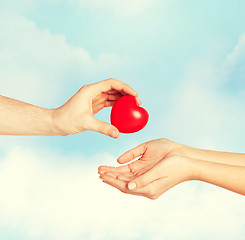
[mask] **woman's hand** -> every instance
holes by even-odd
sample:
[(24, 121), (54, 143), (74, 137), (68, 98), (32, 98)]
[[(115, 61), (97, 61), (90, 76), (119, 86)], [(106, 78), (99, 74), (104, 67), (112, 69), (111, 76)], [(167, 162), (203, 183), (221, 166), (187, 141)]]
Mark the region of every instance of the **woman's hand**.
[(181, 149), (182, 145), (173, 142), (166, 139), (158, 139), (142, 144), (135, 148), (127, 152), (117, 159), (119, 163), (123, 163), (128, 162), (140, 156), (143, 156), (141, 158), (127, 165), (119, 167), (111, 167), (103, 166), (99, 167), (100, 178), (106, 183), (116, 188), (125, 193), (144, 196), (151, 199), (155, 199), (174, 186), (184, 181), (191, 180), (193, 176), (192, 175), (191, 160), (182, 156), (174, 155), (177, 151)]
[(119, 167), (111, 167), (103, 166), (99, 167), (100, 178), (106, 183), (116, 188), (125, 193), (136, 195), (144, 196), (151, 199), (156, 199), (169, 189), (182, 182), (190, 180), (197, 180), (213, 184), (240, 194), (245, 195), (245, 154), (239, 153), (230, 153), (213, 151), (198, 149), (179, 144), (166, 139), (158, 139), (142, 144), (119, 157), (118, 162), (125, 163), (141, 156), (141, 158), (127, 165)]
[(83, 86), (71, 99), (62, 106), (56, 109), (54, 109), (53, 118), (56, 127), (60, 135), (66, 135), (73, 134), (81, 132), (88, 130), (95, 131), (109, 136), (115, 138), (119, 137), (119, 133), (118, 129), (110, 124), (101, 121), (94, 118), (94, 115), (105, 107), (109, 107), (113, 106), (116, 101), (121, 97), (128, 94), (136, 97), (137, 101), (140, 106), (141, 103), (136, 92), (128, 85), (124, 83), (114, 79), (109, 79), (96, 83)]

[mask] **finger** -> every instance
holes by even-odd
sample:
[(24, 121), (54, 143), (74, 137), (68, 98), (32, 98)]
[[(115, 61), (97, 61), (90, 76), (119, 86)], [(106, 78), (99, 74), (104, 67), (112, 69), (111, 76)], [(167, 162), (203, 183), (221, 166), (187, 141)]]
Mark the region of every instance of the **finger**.
[(116, 179), (119, 179), (124, 181), (129, 182), (135, 179), (136, 177), (131, 173), (121, 173), (109, 171), (101, 171), (103, 172), (99, 174), (101, 175), (105, 174), (110, 176)]
[(153, 167), (153, 168), (146, 172), (145, 174), (141, 175), (133, 180), (134, 181), (129, 182), (127, 187), (128, 187), (129, 190), (134, 191), (143, 187), (149, 184), (155, 180), (162, 178), (162, 176), (159, 167)]
[(150, 198), (151, 198), (152, 194), (154, 191), (154, 190), (151, 186), (147, 186), (141, 189), (136, 190), (132, 191), (130, 191), (127, 187), (127, 182), (124, 181), (119, 179), (116, 179), (106, 174), (104, 174), (100, 176), (101, 180), (105, 183), (113, 187), (118, 189), (119, 190), (124, 193), (128, 193), (134, 195), (144, 196)]
[(171, 186), (167, 183), (166, 178), (160, 178), (145, 186), (141, 188), (130, 192), (131, 193), (133, 193), (135, 191), (136, 194), (139, 195), (146, 197), (153, 200), (157, 199), (158, 197), (171, 188)]
[(99, 103), (101, 104), (95, 104), (97, 105), (93, 104), (93, 115), (94, 115), (100, 111), (105, 107), (105, 104), (103, 103)]
[(137, 105), (140, 106), (142, 103), (138, 96), (136, 98)]
[(120, 93), (116, 90), (109, 90), (111, 91), (107, 91), (106, 94), (116, 94)]
[(137, 177), (132, 174), (119, 173), (115, 172), (105, 172), (102, 174), (106, 174), (111, 176), (115, 178), (115, 179), (119, 179), (124, 181), (128, 183), (129, 182), (135, 179)]
[(128, 191), (127, 187), (127, 183), (119, 179), (116, 179), (106, 174), (101, 175), (100, 177), (103, 181), (104, 182), (118, 189), (123, 192), (124, 192)]
[(121, 174), (114, 173), (117, 174), (116, 178), (123, 181), (127, 182), (127, 183), (135, 179), (137, 177), (135, 175), (131, 174), (119, 173)]
[(124, 165), (126, 166), (115, 167), (107, 166), (100, 166), (98, 169), (99, 173), (107, 172), (108, 170), (108, 172), (113, 171), (111, 172), (126, 173), (130, 173), (130, 167), (129, 169), (128, 165)]
[(112, 172), (107, 172), (103, 174), (106, 174), (114, 178), (115, 180), (117, 178), (117, 174), (116, 174)]
[(122, 94), (108, 94), (107, 96), (107, 100), (110, 101), (115, 101), (122, 97)]
[(128, 94), (136, 97), (138, 95), (136, 91), (127, 84), (115, 79), (111, 78), (97, 83), (97, 88), (96, 86), (95, 91), (96, 95), (101, 92), (105, 92), (113, 90), (118, 90), (116, 91), (122, 92), (126, 94)]
[(161, 196), (164, 193), (178, 184), (178, 182), (173, 181), (168, 178), (162, 178), (155, 180), (151, 183), (137, 190), (136, 191), (136, 192), (141, 194), (141, 195), (151, 199), (154, 200)]
[(117, 128), (112, 125), (105, 122), (99, 120), (95, 118), (91, 117), (91, 120), (89, 121), (87, 129), (93, 131), (99, 132), (100, 133), (109, 136), (113, 138), (118, 138), (119, 136), (119, 132)]
[(129, 172), (122, 172), (114, 171), (102, 170), (98, 173), (100, 174), (111, 173), (113, 176), (118, 177), (123, 176), (121, 177), (126, 177), (131, 179), (134, 175), (135, 176), (133, 173)]
[(107, 98), (107, 93), (102, 93), (98, 94), (94, 99), (93, 97), (93, 102), (102, 102), (106, 100)]
[(104, 107), (110, 107), (114, 105), (116, 101), (107, 101), (104, 103)]
[(146, 150), (146, 145), (144, 144), (142, 144), (126, 152), (117, 159), (117, 162), (121, 164), (126, 163), (144, 154)]

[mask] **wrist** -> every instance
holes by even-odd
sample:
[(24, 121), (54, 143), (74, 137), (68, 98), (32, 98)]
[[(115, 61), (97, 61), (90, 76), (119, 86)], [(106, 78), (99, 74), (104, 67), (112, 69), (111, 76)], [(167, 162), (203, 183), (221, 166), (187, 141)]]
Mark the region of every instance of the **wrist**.
[(175, 150), (176, 154), (180, 155), (181, 156), (188, 157), (186, 158), (201, 159), (202, 157), (202, 153), (201, 149), (199, 149), (185, 145), (179, 144), (179, 146), (177, 146)]
[[(176, 169), (174, 173), (171, 174), (176, 175), (177, 180), (178, 178), (179, 183), (192, 180), (196, 180), (196, 174), (195, 163), (195, 159), (190, 158), (178, 155), (174, 155), (166, 159), (171, 159), (171, 162), (175, 165), (174, 168)], [(167, 160), (162, 160), (165, 161)]]
[(59, 130), (56, 125), (54, 121), (53, 114), (53, 109), (46, 109), (42, 108), (41, 111), (42, 115), (41, 113), (40, 119), (42, 122), (43, 123), (38, 125), (40, 126), (37, 128), (41, 128), (43, 129), (39, 129), (39, 133), (34, 134), (34, 135), (55, 136), (60, 135), (59, 132)]
[(65, 109), (61, 107), (58, 108), (53, 110), (52, 118), (53, 120), (54, 129), (57, 134), (58, 135), (65, 136), (82, 132), (88, 130), (86, 122), (87, 124), (88, 120), (88, 117), (85, 116), (83, 117), (70, 114), (70, 111), (66, 111), (66, 109)]
[(55, 134), (55, 135), (62, 136), (66, 136), (70, 134), (72, 134), (68, 131), (68, 127), (66, 126), (68, 121), (68, 119), (66, 119), (65, 115), (61, 113), (60, 107), (56, 109), (51, 109), (52, 113), (51, 115), (53, 126), (53, 130)]
[(184, 160), (184, 164), (185, 168), (184, 168), (186, 172), (185, 176), (185, 181), (196, 180), (198, 180), (199, 176), (198, 171), (199, 167), (198, 169), (198, 160), (193, 158), (188, 157), (184, 157), (183, 160)]
[(190, 174), (191, 180), (196, 180), (203, 181), (203, 174), (205, 174), (206, 166), (209, 165), (209, 162), (204, 160), (197, 159), (191, 158), (189, 158), (189, 162), (191, 170), (191, 176)]

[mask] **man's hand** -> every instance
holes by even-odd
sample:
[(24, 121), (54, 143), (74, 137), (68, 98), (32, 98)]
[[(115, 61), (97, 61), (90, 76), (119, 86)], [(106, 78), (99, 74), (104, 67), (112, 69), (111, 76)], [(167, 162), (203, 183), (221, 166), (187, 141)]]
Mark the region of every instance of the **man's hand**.
[(128, 94), (136, 97), (138, 104), (141, 104), (136, 92), (131, 87), (124, 83), (114, 79), (108, 79), (100, 82), (84, 86), (62, 106), (56, 109), (49, 109), (43, 108), (24, 102), (3, 96), (0, 95), (0, 135), (27, 135), (50, 136), (74, 134), (88, 130), (95, 131), (116, 138), (120, 135), (117, 128), (107, 123), (97, 120), (93, 115), (105, 107), (113, 106), (116, 100), (122, 96)]
[(136, 92), (128, 85), (120, 81), (113, 79), (108, 79), (103, 81), (96, 83), (83, 86), (71, 99), (62, 106), (54, 110), (53, 115), (53, 119), (56, 127), (60, 135), (66, 135), (73, 134), (81, 132), (88, 130), (95, 131), (109, 136), (115, 138), (119, 137), (119, 132), (117, 128), (110, 124), (101, 121), (94, 118), (94, 115), (105, 107), (112, 107), (117, 100), (124, 95), (130, 95), (135, 96), (139, 105), (141, 103), (138, 97)]

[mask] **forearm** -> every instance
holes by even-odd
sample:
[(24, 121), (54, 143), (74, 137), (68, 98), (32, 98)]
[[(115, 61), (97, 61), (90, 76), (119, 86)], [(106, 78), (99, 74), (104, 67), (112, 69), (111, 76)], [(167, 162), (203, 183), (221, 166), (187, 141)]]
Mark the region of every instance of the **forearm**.
[(192, 179), (197, 180), (198, 180), (212, 184), (229, 190), (240, 194), (245, 195), (245, 167), (243, 166), (237, 166), (225, 164), (206, 161), (194, 159), (192, 159), (193, 174)]
[(180, 152), (181, 150), (181, 154), (187, 157), (204, 160), (212, 162), (220, 163), (238, 166), (245, 166), (245, 153), (238, 153), (224, 152), (208, 150), (203, 149), (199, 149), (187, 146), (182, 146)]
[(0, 96), (0, 135), (30, 135), (51, 136), (58, 135), (58, 131), (57, 131), (52, 118), (53, 110), (41, 108), (33, 105), (3, 96)]

